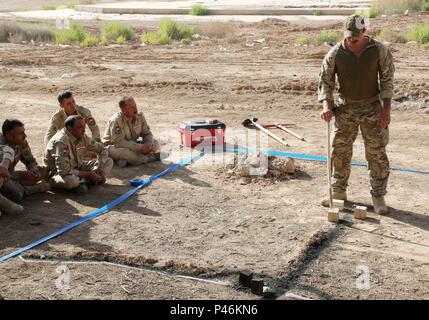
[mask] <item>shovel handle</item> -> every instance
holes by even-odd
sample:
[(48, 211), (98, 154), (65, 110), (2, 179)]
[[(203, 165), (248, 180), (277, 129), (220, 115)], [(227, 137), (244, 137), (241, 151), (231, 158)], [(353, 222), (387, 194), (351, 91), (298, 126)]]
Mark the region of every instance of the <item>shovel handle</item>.
[(296, 133), (291, 130), (290, 130), (286, 128), (281, 124), (276, 124), (276, 127), (290, 134), (300, 140), (305, 141), (305, 139)]
[(331, 153), (331, 121), (327, 122), (327, 165), (328, 177), (329, 203), (329, 207), (332, 208), (333, 204), (332, 185), (332, 172)]

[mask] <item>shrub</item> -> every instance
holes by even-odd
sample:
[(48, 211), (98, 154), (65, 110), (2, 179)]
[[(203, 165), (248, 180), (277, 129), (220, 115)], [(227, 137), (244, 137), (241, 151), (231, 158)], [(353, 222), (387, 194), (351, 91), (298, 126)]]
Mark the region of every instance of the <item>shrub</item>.
[(313, 11), (313, 16), (321, 16), (321, 11), (320, 10), (317, 10)]
[(20, 43), (24, 41), (47, 42), (52, 42), (54, 39), (54, 32), (48, 27), (43, 25), (39, 25), (28, 23), (4, 22), (0, 24), (0, 42), (7, 42)]
[(429, 43), (429, 25), (418, 25), (413, 27), (412, 27), (410, 31), (409, 32), (408, 37), (410, 41), (416, 41), (421, 44), (425, 44)]
[(80, 43), (84, 41), (87, 36), (84, 29), (82, 25), (76, 23), (72, 23), (70, 27), (66, 29), (60, 30), (57, 29), (55, 32), (55, 42), (58, 44), (71, 44)]
[(317, 37), (319, 43), (330, 42), (337, 42), (338, 40), (338, 36), (337, 32), (333, 31), (323, 31), (318, 35), (318, 39)]
[(114, 21), (116, 22), (110, 22), (104, 25), (102, 30), (101, 37), (103, 46), (104, 45), (117, 42), (118, 39), (124, 43), (125, 43), (125, 41), (131, 40), (133, 36), (133, 32), (132, 28), (124, 25), (123, 23)]
[(375, 18), (379, 15), (379, 11), (374, 5), (367, 10), (357, 10), (356, 13), (362, 16), (371, 18)]
[(91, 35), (87, 35), (84, 40), (80, 43), (80, 47), (84, 48), (93, 46), (97, 46), (100, 42), (99, 38), (97, 36)]
[(401, 32), (396, 32), (387, 28), (383, 28), (380, 33), (376, 36), (377, 39), (381, 41), (386, 41), (394, 43), (404, 43), (408, 41), (406, 36), (400, 33)]
[(169, 44), (171, 40), (172, 39), (165, 34), (162, 34), (159, 32), (154, 32), (150, 33), (144, 33), (142, 36), (142, 42), (149, 44), (160, 44), (162, 45)]
[(56, 4), (48, 4), (43, 6), (43, 10), (56, 10), (57, 6)]
[(296, 43), (299, 45), (309, 45), (311, 41), (309, 37), (307, 36), (304, 36), (297, 38)]
[(380, 12), (387, 14), (402, 13), (407, 10), (414, 11), (429, 11), (429, 0), (376, 0), (374, 7)]
[(192, 7), (189, 11), (189, 14), (192, 15), (197, 16), (208, 15), (209, 12), (207, 8), (201, 5), (197, 4), (193, 6)]
[(194, 28), (185, 24), (181, 24), (169, 19), (165, 19), (161, 21), (157, 31), (150, 33), (143, 33), (142, 38), (143, 42), (150, 44), (168, 44), (172, 39), (175, 40), (190, 39), (194, 32)]

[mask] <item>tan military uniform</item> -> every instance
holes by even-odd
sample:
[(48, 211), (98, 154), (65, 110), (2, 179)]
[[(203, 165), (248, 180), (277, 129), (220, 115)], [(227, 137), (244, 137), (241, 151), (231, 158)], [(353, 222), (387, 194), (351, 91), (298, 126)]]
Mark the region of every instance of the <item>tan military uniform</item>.
[(154, 146), (154, 152), (159, 152), (160, 147), (158, 141), (154, 139), (146, 120), (142, 112), (138, 113), (133, 121), (131, 121), (124, 116), (121, 112), (117, 112), (110, 118), (102, 140), (105, 146), (108, 146), (110, 156), (115, 160), (124, 160), (133, 165), (137, 165), (148, 162), (149, 157), (137, 151), (141, 144), (142, 143), (152, 143)]
[(383, 129), (378, 126), (377, 122), (382, 106), (380, 100), (393, 97), (393, 82), (395, 69), (390, 51), (382, 43), (369, 38), (366, 49), (358, 57), (346, 47), (344, 41), (333, 47), (326, 56), (323, 61), (319, 79), (319, 87), (318, 98), (320, 102), (324, 100), (334, 100), (335, 76), (337, 76), (339, 85), (339, 96), (333, 111), (335, 116), (335, 134), (333, 145), (332, 161), (334, 168), (333, 192), (345, 192), (347, 187), (350, 174), (353, 144), (360, 128), (365, 146), (365, 153), (370, 172), (371, 194), (376, 197), (386, 194), (387, 183), (389, 174), (389, 163), (386, 150), (389, 138), (388, 128)]
[[(45, 148), (50, 140), (60, 129), (64, 128), (64, 123), (67, 117), (67, 115), (63, 109), (59, 109), (51, 118), (49, 127), (45, 135), (44, 142)], [(95, 120), (92, 116), (90, 110), (81, 106), (76, 106), (76, 113), (84, 119), (92, 134), (92, 138), (97, 141), (100, 141), (100, 131), (98, 126)]]
[[(78, 140), (64, 128), (52, 137), (45, 149), (44, 160), (46, 166), (47, 166), (53, 187), (64, 189), (73, 189), (86, 181), (76, 175), (81, 171), (94, 171), (98, 169), (102, 170), (107, 177), (113, 165), (113, 160), (109, 158), (107, 149), (100, 143), (90, 138), (86, 135), (82, 138)], [(99, 159), (95, 160), (85, 161), (85, 155), (88, 151), (97, 153)]]
[(6, 143), (5, 137), (0, 133), (0, 164), (5, 159), (9, 160), (10, 162), (9, 170), (11, 178), (9, 181), (0, 183), (0, 192), (14, 201), (20, 201), (25, 194), (31, 194), (28, 187), (25, 182), (21, 180), (21, 175), (24, 171), (16, 171), (15, 168), (19, 161), (23, 162), (28, 171), (40, 172), (43, 175), (44, 168), (38, 166), (37, 162), (32, 154), (31, 150), (27, 141), (25, 140), (23, 144), (17, 146), (13, 149), (9, 146)]

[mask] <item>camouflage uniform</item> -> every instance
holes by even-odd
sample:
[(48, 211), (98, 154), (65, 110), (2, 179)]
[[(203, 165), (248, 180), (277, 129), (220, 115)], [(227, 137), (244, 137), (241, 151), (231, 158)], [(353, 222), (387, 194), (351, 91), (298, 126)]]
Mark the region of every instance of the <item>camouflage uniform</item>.
[(133, 165), (138, 165), (149, 161), (149, 157), (137, 151), (141, 143), (153, 143), (155, 152), (159, 152), (160, 147), (158, 141), (154, 139), (146, 120), (142, 112), (138, 113), (133, 121), (131, 121), (124, 116), (121, 112), (117, 112), (110, 118), (102, 140), (105, 146), (108, 146), (110, 156), (115, 160), (124, 160)]
[(24, 171), (16, 171), (15, 168), (18, 162), (20, 161), (25, 164), (27, 170), (41, 173), (42, 175), (46, 175), (46, 168), (38, 166), (37, 162), (32, 154), (31, 150), (27, 141), (25, 140), (23, 144), (17, 146), (13, 149), (7, 145), (4, 135), (0, 134), (0, 163), (5, 159), (10, 161), (9, 170), (11, 178), (7, 182), (3, 181), (0, 181), (0, 191), (9, 198), (14, 201), (20, 201), (26, 195), (33, 193), (30, 187), (35, 184), (28, 184), (20, 178)]
[(369, 38), (367, 46), (359, 57), (347, 49), (344, 41), (333, 47), (326, 56), (323, 61), (319, 79), (318, 101), (334, 100), (335, 78), (336, 74), (339, 82), (339, 97), (333, 110), (335, 118), (335, 134), (333, 145), (332, 161), (334, 168), (333, 192), (345, 192), (348, 185), (352, 154), (353, 143), (356, 139), (359, 127), (361, 131), (365, 146), (365, 153), (370, 172), (371, 194), (375, 196), (385, 195), (389, 174), (389, 162), (386, 153), (386, 148), (389, 138), (388, 128), (383, 129), (376, 124), (382, 107), (380, 100), (393, 97), (393, 82), (395, 69), (390, 51), (382, 43)]
[[(78, 140), (64, 128), (53, 136), (46, 147), (44, 157), (44, 162), (48, 169), (49, 176), (53, 187), (70, 190), (79, 187), (80, 183), (85, 183), (86, 179), (78, 177), (79, 171), (94, 171), (98, 169), (102, 170), (107, 177), (113, 165), (113, 160), (109, 158), (107, 149), (100, 143), (90, 138), (86, 135), (82, 138)], [(87, 151), (97, 152), (98, 160), (85, 161), (84, 157)]]
[[(45, 135), (44, 142), (45, 148), (50, 140), (60, 129), (64, 128), (64, 123), (67, 117), (67, 115), (63, 109), (59, 109), (51, 118), (49, 127)], [(76, 114), (80, 116), (84, 119), (92, 134), (92, 138), (97, 141), (100, 141), (100, 131), (98, 126), (89, 109), (85, 108), (81, 106), (76, 106)]]

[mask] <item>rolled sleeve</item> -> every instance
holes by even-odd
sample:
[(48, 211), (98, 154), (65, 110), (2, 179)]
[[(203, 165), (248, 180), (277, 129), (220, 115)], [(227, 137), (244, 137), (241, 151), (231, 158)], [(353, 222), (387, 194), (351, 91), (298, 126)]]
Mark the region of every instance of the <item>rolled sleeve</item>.
[(335, 81), (336, 67), (336, 55), (338, 51), (339, 45), (337, 45), (328, 52), (324, 59), (322, 63), (321, 70), (319, 75), (318, 96), (318, 101), (321, 102), (324, 100), (334, 100)]
[(393, 57), (389, 49), (383, 45), (380, 45), (379, 48), (380, 52), (379, 67), (379, 72), (380, 94), (380, 99), (392, 98), (394, 94), (394, 77), (395, 67), (393, 61)]

